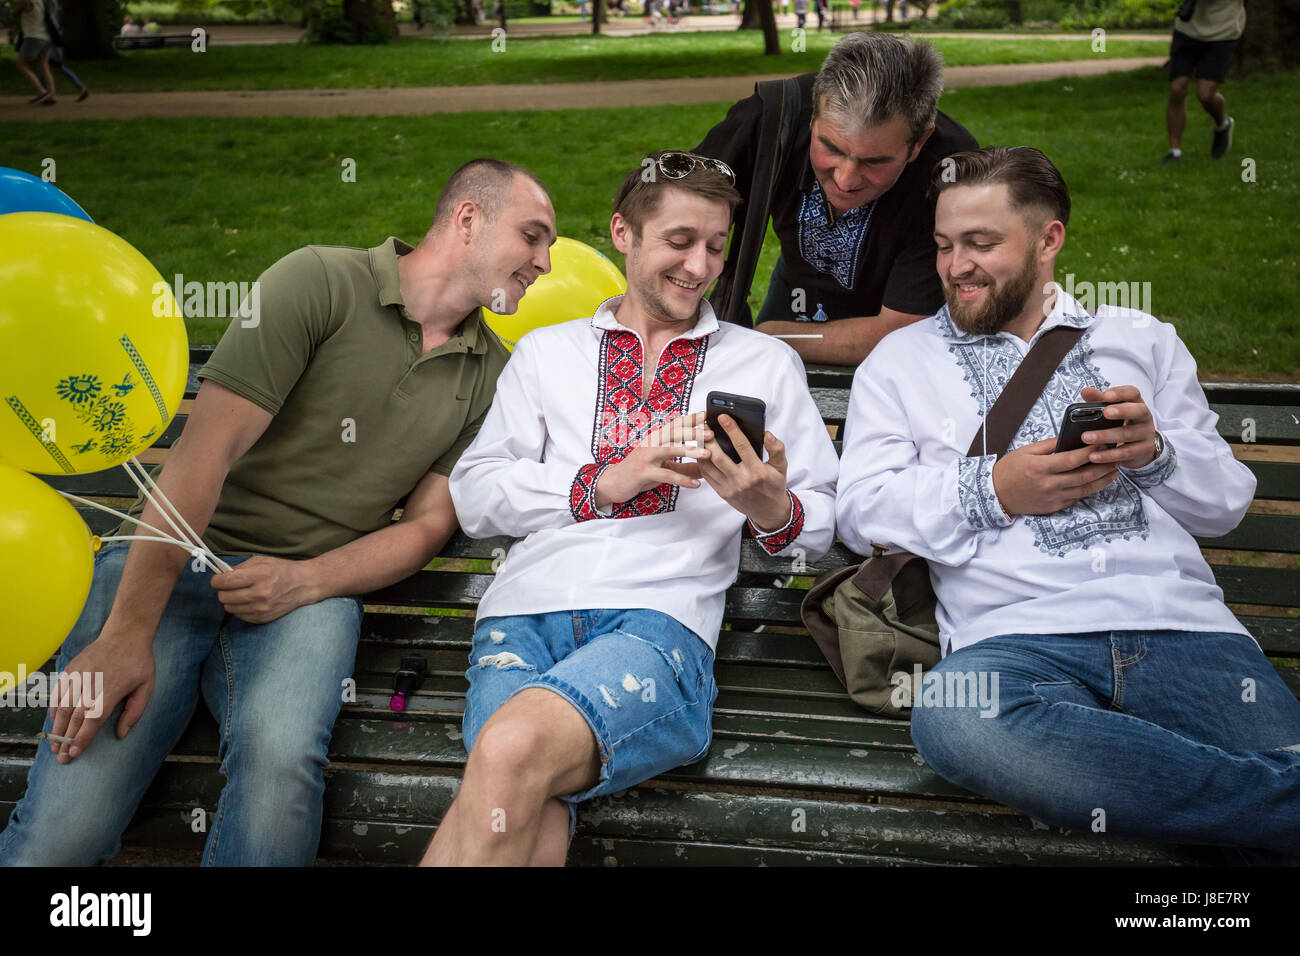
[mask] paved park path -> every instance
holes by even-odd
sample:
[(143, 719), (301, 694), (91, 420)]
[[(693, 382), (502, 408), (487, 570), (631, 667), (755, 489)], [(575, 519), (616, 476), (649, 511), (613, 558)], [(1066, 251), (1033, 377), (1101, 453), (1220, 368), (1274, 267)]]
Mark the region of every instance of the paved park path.
[[(732, 31), (738, 29), (740, 17), (731, 15), (687, 16), (674, 26), (658, 21), (651, 27), (639, 16), (615, 19), (602, 25), (602, 33), (615, 36), (646, 35), (657, 33)], [(205, 24), (210, 45), (261, 45), (297, 42), (304, 32), (301, 28), (285, 25)], [(512, 37), (591, 35), (591, 21), (566, 21), (543, 22), (508, 22), (508, 33)], [(919, 32), (912, 34), (920, 38), (936, 37), (972, 39), (986, 38), (1001, 39), (1087, 39), (1088, 32), (1040, 33), (1010, 33), (999, 31)], [(488, 36), (499, 23), (492, 21), (480, 26), (457, 25), (452, 32), (457, 37)], [(1128, 39), (1168, 41), (1170, 32), (1135, 32), (1111, 31), (1112, 37)], [(429, 28), (417, 29), (412, 23), (399, 24), (401, 36), (432, 37)], [(779, 30), (793, 29), (798, 22), (793, 14), (777, 16)], [(161, 30), (167, 34), (189, 34), (193, 25), (166, 25)], [(864, 12), (859, 22), (847, 21), (850, 27), (872, 25), (875, 21)], [(810, 15), (808, 26), (810, 32), (816, 32), (815, 17)]]
[[(751, 94), (755, 81), (786, 76), (785, 75), (655, 79), (594, 83), (552, 83), (369, 89), (96, 93), (81, 104), (64, 95), (55, 106), (28, 106), (25, 96), (0, 96), (0, 121), (31, 121), (52, 122), (83, 119), (128, 119), (148, 117), (251, 117), (274, 116), (321, 117), (377, 115), (421, 115), (478, 111), (568, 109), (732, 102)], [(951, 67), (945, 70), (946, 90), (1086, 76), (1159, 65), (1163, 57), (1082, 60), (1050, 63)]]

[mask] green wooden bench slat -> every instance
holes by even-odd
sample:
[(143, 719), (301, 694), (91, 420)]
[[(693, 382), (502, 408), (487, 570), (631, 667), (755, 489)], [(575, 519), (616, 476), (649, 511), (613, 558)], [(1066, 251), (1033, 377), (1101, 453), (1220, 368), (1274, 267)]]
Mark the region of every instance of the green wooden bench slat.
[(1300, 607), (1300, 571), (1276, 568), (1211, 565), (1217, 585), (1223, 590), (1225, 603)]
[(1260, 645), (1265, 654), (1273, 656), (1300, 656), (1300, 617), (1270, 617), (1255, 615), (1238, 615), (1238, 619), (1247, 629)]
[(1211, 409), (1219, 415), (1216, 429), (1219, 435), (1229, 442), (1243, 442), (1247, 432), (1245, 421), (1254, 421), (1253, 442), (1257, 444), (1280, 445), (1291, 445), (1300, 444), (1300, 424), (1296, 421), (1298, 409), (1294, 406), (1282, 406), (1255, 404), (1223, 404), (1211, 403)]
[(1269, 500), (1292, 501), (1300, 500), (1300, 462), (1282, 462), (1249, 461), (1244, 462), (1257, 479), (1256, 498)]
[(574, 867), (659, 867), (672, 866), (724, 867), (860, 866), (865, 867), (898, 866), (941, 866), (945, 863), (875, 857), (838, 852), (809, 851), (700, 843), (677, 840), (667, 844), (640, 840), (612, 839), (596, 837), (580, 846), (575, 839), (571, 854)]
[(1300, 553), (1300, 515), (1277, 515), (1247, 514), (1236, 529), (1218, 538), (1197, 538), (1198, 544), (1204, 548), (1290, 553)]
[(687, 841), (707, 833), (709, 842), (827, 852), (853, 847), (859, 854), (884, 859), (921, 859), (991, 864), (1069, 863), (1110, 864), (1149, 861), (1154, 854), (1189, 861), (1199, 858), (1196, 853), (1152, 843), (1098, 837), (1091, 833), (1039, 827), (1019, 813), (980, 814), (957, 810), (944, 811), (789, 797), (711, 792), (682, 792), (646, 787), (593, 802), (583, 815), (580, 832), (609, 837), (643, 840), (674, 832)]

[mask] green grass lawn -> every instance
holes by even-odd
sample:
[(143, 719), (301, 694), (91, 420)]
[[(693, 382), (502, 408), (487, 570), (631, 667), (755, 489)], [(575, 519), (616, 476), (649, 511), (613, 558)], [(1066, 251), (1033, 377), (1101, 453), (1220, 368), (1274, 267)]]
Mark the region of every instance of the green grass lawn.
[[(592, 36), (507, 39), (504, 51), (494, 53), (490, 37), (438, 41), (411, 37), (383, 47), (328, 47), (294, 44), (254, 46), (211, 46), (202, 55), (185, 48), (127, 52), (114, 61), (75, 63), (76, 71), (94, 92), (239, 89), (376, 88), (399, 86), (605, 81), (647, 78), (719, 76), (815, 71), (838, 37), (812, 31), (803, 52), (793, 53), (788, 35), (781, 57), (763, 57), (761, 38), (756, 32), (699, 33), (626, 37)], [(1047, 39), (1035, 37), (938, 38), (931, 41), (950, 65), (1025, 63), (1096, 58), (1089, 36), (1081, 33), (1077, 39)], [(1168, 42), (1110, 39), (1105, 57), (1158, 56), (1167, 54)], [(12, 48), (0, 52), (0, 94), (30, 93), (28, 81), (17, 72)]]
[[(278, 257), (305, 243), (374, 245), (390, 234), (417, 241), (427, 226), (438, 190), (455, 166), (476, 155), (492, 155), (526, 164), (548, 183), (556, 200), (561, 233), (592, 244), (620, 263), (608, 239), (609, 206), (617, 182), (651, 148), (695, 145), (726, 108), (722, 104), (645, 109), (459, 114), (422, 117), (139, 120), (9, 125), (0, 164), (39, 172), (44, 156), (57, 159), (58, 184), (103, 224), (136, 245), (169, 279), (176, 271), (199, 281), (249, 281)], [(986, 144), (1038, 145), (1059, 165), (1072, 189), (1074, 210), (1057, 276), (1092, 282), (1151, 282), (1151, 311), (1175, 325), (1207, 376), (1300, 380), (1300, 335), (1295, 317), (1300, 271), (1295, 226), (1300, 210), (1300, 163), (1289, 138), (1300, 117), (1300, 74), (1261, 77), (1227, 86), (1230, 109), (1240, 122), (1232, 150), (1223, 161), (1209, 160), (1210, 121), (1193, 103), (1181, 166), (1161, 167), (1165, 81), (1155, 69), (1126, 74), (949, 93), (941, 105)], [(216, 319), (192, 322), (194, 341), (215, 341), (226, 322)], [(755, 303), (764, 290), (776, 250), (769, 242), (755, 286)], [(356, 159), (356, 183), (341, 182), (341, 159)], [(1243, 161), (1254, 160), (1257, 182), (1242, 182)]]

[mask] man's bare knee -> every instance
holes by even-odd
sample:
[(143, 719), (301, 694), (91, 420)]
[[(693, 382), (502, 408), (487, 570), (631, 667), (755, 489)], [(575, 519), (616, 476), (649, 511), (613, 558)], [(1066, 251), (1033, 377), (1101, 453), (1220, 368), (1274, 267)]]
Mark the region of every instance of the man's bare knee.
[(546, 797), (572, 792), (594, 783), (599, 769), (595, 737), (586, 721), (574, 706), (563, 697), (542, 688), (528, 688), (511, 698), (487, 721), (474, 743), (465, 772), (516, 790)]
[(1190, 88), (1190, 78), (1180, 78), (1171, 82), (1170, 91), (1170, 101), (1176, 103), (1180, 103), (1184, 101)]

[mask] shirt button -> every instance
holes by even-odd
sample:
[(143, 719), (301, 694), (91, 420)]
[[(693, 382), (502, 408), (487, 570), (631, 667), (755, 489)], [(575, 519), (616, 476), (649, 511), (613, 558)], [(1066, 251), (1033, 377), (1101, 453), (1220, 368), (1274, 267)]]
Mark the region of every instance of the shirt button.
[(413, 343), (417, 343), (420, 341), (421, 337), (420, 333), (413, 330), (408, 333), (409, 340)]

